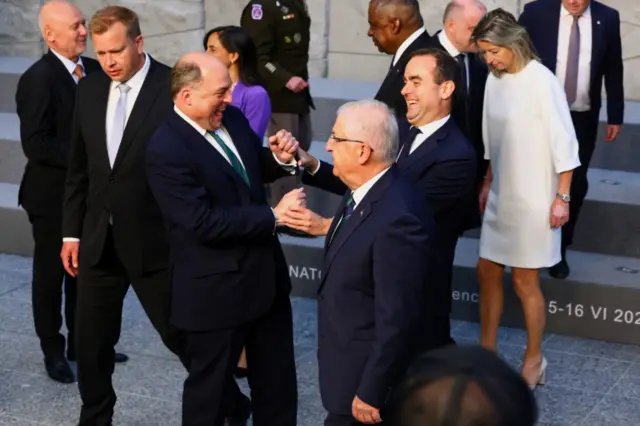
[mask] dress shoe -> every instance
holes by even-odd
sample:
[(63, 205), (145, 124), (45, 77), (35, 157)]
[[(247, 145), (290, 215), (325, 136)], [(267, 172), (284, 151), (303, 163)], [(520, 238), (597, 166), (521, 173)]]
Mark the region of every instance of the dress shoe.
[(234, 416), (225, 418), (223, 426), (246, 426), (248, 421), (252, 414), (251, 403), (249, 399), (245, 395), (243, 403), (243, 406)]
[(49, 377), (54, 380), (58, 382), (67, 384), (72, 383), (76, 380), (71, 369), (64, 357), (61, 355), (57, 356), (51, 356), (45, 357), (45, 368)]
[(569, 266), (566, 260), (563, 258), (560, 262), (553, 266), (549, 270), (549, 275), (554, 278), (559, 279), (563, 279), (567, 278), (570, 272)]

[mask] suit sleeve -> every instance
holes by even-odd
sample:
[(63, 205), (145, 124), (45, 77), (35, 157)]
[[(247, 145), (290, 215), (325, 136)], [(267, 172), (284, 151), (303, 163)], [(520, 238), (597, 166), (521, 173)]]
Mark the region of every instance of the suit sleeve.
[(424, 260), (429, 258), (431, 240), (428, 231), (419, 219), (411, 215), (405, 215), (391, 222), (375, 241), (373, 251), (373, 259), (375, 302), (375, 342), (358, 387), (356, 394), (362, 401), (376, 408), (381, 408), (385, 400), (389, 388), (399, 379), (410, 360), (415, 339), (426, 314), (426, 281), (429, 275), (429, 263)]
[(17, 89), (16, 96), (17, 113), (20, 120), (20, 134), (23, 151), (28, 160), (37, 164), (60, 168), (65, 168), (67, 155), (62, 141), (52, 136), (54, 132), (52, 128), (55, 119), (54, 108), (51, 90), (54, 83), (49, 76), (33, 71), (29, 71), (20, 78)]
[(468, 196), (475, 186), (477, 165), (477, 158), (469, 156), (464, 158), (458, 158), (440, 162), (434, 165), (417, 183), (426, 196), (435, 217), (449, 209), (451, 205), (456, 203), (462, 198)]
[(610, 40), (606, 55), (605, 64), (604, 83), (607, 96), (607, 114), (608, 124), (618, 125), (623, 123), (624, 109), (624, 92), (623, 85), (624, 75), (620, 30), (620, 17), (618, 11), (613, 11), (613, 21), (611, 31)]
[(344, 195), (348, 188), (340, 179), (333, 174), (333, 166), (330, 164), (320, 160), (320, 166), (317, 172), (313, 175), (309, 173), (305, 172), (303, 176), (303, 183), (307, 184), (340, 196)]
[(526, 4), (523, 9), (523, 10), (518, 19), (518, 23), (522, 26), (528, 31), (531, 31), (531, 11), (528, 4)]
[[(271, 84), (268, 85), (278, 88), (285, 87), (287, 83), (294, 75), (281, 66), (275, 59), (276, 41), (276, 18), (270, 9), (259, 2), (250, 2), (242, 13), (241, 24), (249, 33), (256, 46), (259, 65), (258, 69), (261, 75)], [(252, 10), (254, 6), (259, 7), (262, 12), (260, 19), (254, 19), (252, 15)]]
[(272, 210), (266, 205), (234, 206), (216, 206), (212, 204), (207, 192), (180, 153), (172, 152), (166, 147), (160, 149), (153, 146), (166, 145), (165, 140), (153, 140), (158, 137), (157, 133), (150, 142), (146, 158), (148, 180), (153, 194), (167, 222), (182, 229), (204, 244), (210, 244), (272, 238), (275, 228), (275, 218)]
[(78, 87), (75, 104), (66, 179), (65, 186), (63, 209), (63, 238), (80, 238), (82, 231), (82, 224), (85, 216), (88, 191), (88, 168), (86, 146), (81, 126), (83, 106), (81, 96), (83, 85), (81, 81)]

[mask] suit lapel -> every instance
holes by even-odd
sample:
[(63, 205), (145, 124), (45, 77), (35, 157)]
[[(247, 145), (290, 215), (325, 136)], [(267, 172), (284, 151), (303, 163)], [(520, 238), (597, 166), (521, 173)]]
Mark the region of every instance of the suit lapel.
[(110, 170), (107, 142), (106, 125), (106, 119), (108, 100), (111, 81), (106, 74), (101, 74), (95, 85), (95, 93), (91, 97), (95, 99), (94, 108), (90, 113), (93, 118), (93, 124), (89, 128), (93, 129), (96, 146), (94, 147), (102, 159), (99, 164), (103, 164)]
[(60, 78), (60, 80), (65, 87), (73, 93), (75, 94), (77, 84), (65, 66), (59, 58), (50, 50), (43, 56), (51, 65), (54, 69), (56, 73)]
[(411, 54), (422, 46), (430, 36), (425, 32), (412, 42), (398, 59), (395, 65), (391, 66), (376, 96), (377, 99), (380, 94), (386, 93), (391, 88), (396, 87), (395, 82), (404, 79), (404, 70)]
[[(437, 147), (441, 140), (445, 138), (449, 132), (449, 127), (451, 124), (453, 119), (451, 116), (446, 123), (430, 136), (412, 153), (402, 159), (398, 164), (403, 169), (409, 168), (415, 164), (420, 164), (422, 168), (428, 161), (428, 157)], [(407, 140), (405, 143), (405, 148), (409, 148), (412, 141)]]
[(144, 122), (156, 99), (163, 89), (160, 85), (165, 85), (169, 83), (155, 77), (155, 71), (156, 69), (155, 62), (149, 55), (148, 59), (151, 61), (148, 73), (143, 83), (125, 127), (122, 138), (113, 166), (115, 171), (122, 162), (127, 151), (132, 144), (138, 131)]
[[(325, 281), (332, 263), (344, 244), (351, 236), (356, 229), (365, 221), (372, 211), (375, 204), (384, 193), (393, 180), (397, 173), (395, 167), (391, 167), (373, 186), (361, 201), (356, 207), (353, 213), (346, 223), (342, 225), (339, 231), (334, 237), (329, 245), (325, 239), (325, 245), (326, 249), (322, 277), (322, 281), (318, 292), (320, 291)], [(327, 239), (331, 236), (340, 218), (336, 216), (332, 224)], [(343, 199), (342, 208), (338, 214), (341, 214), (348, 195)]]
[(593, 2), (590, 4), (592, 31), (592, 49), (590, 71), (591, 69), (591, 82), (590, 87), (595, 87), (594, 80), (598, 74), (598, 65), (602, 63), (601, 56), (603, 54), (604, 42), (603, 26), (601, 23), (599, 5)]
[[(544, 63), (544, 57), (547, 56), (550, 70), (555, 73), (557, 65), (558, 40), (559, 34), (561, 2), (556, 0), (549, 9), (550, 16), (549, 25), (545, 31), (549, 38), (546, 45), (547, 52), (538, 52)], [(542, 48), (541, 46), (537, 46), (538, 50)]]

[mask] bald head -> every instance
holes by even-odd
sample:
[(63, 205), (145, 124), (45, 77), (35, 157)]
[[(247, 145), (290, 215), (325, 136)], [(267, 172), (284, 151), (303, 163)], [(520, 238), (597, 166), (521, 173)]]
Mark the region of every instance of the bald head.
[(221, 127), (223, 111), (231, 101), (231, 79), (225, 64), (217, 58), (204, 52), (195, 52), (187, 54), (180, 58), (171, 71), (171, 90), (175, 105), (186, 115), (198, 124), (201, 128), (211, 131)]
[(447, 37), (458, 51), (464, 53), (474, 51), (474, 46), (470, 39), (473, 30), (482, 17), (488, 12), (484, 4), (477, 0), (454, 0), (447, 5), (443, 16), (443, 25), (444, 31)]
[(39, 13), (39, 25), (44, 40), (48, 47), (65, 57), (77, 62), (78, 56), (84, 52), (86, 45), (87, 29), (85, 25), (85, 19), (81, 11), (73, 4), (65, 1), (57, 0), (52, 0), (44, 4)]
[(424, 26), (423, 20), (420, 11), (418, 0), (371, 0), (369, 6), (368, 14), (369, 28), (368, 34), (372, 39), (376, 47), (382, 52), (389, 54), (394, 54), (403, 42), (416, 31)]

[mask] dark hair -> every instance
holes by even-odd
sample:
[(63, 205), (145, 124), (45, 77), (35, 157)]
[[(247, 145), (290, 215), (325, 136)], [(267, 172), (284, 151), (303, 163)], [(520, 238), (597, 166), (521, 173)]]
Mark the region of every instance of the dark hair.
[(441, 49), (433, 48), (423, 48), (415, 51), (410, 54), (410, 59), (421, 56), (432, 56), (436, 60), (436, 64), (434, 78), (434, 82), (437, 84), (441, 84), (447, 81), (457, 81), (457, 78), (459, 71), (458, 63), (451, 55)]
[(480, 426), (534, 426), (538, 416), (538, 410), (535, 398), (522, 377), (494, 353), (478, 346), (450, 346), (423, 354), (411, 367), (404, 380), (392, 394), (387, 415), (390, 426), (414, 426), (418, 425), (449, 426), (469, 425)]
[(203, 46), (206, 52), (208, 45), (208, 40), (212, 34), (218, 34), (222, 46), (230, 53), (238, 53), (238, 60), (239, 78), (242, 83), (248, 86), (255, 85), (264, 85), (263, 81), (258, 72), (258, 64), (256, 47), (247, 30), (241, 27), (233, 26), (221, 26), (212, 29), (207, 32), (203, 40)]

